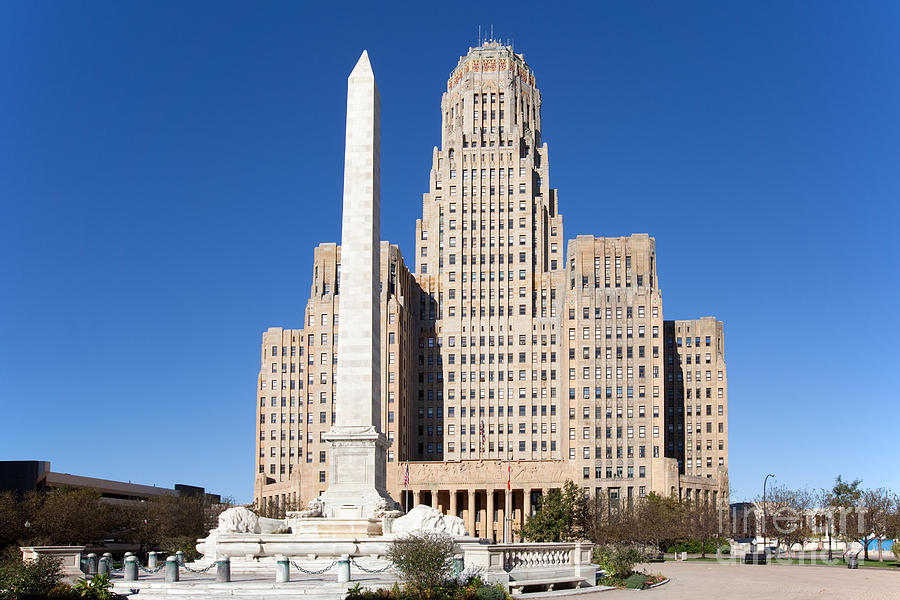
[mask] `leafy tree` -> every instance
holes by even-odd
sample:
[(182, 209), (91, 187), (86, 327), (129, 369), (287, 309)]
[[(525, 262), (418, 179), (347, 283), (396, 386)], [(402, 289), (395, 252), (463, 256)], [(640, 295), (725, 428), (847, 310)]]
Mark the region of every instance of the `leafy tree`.
[(632, 541), (641, 541), (652, 544), (661, 551), (665, 550), (672, 542), (689, 534), (686, 528), (686, 505), (680, 502), (677, 498), (662, 496), (655, 493), (650, 493), (639, 503), (635, 520), (636, 530), (632, 535)]
[(100, 543), (107, 537), (110, 529), (112, 513), (109, 505), (101, 503), (99, 490), (59, 488), (42, 495), (30, 494), (25, 500), (32, 527), (29, 534), (48, 544), (69, 545)]
[(831, 491), (827, 496), (829, 505), (836, 510), (837, 514), (835, 525), (835, 533), (846, 542), (861, 541), (866, 559), (868, 558), (868, 540), (869, 532), (865, 520), (865, 509), (861, 509), (860, 503), (862, 498), (861, 480), (846, 481), (838, 474)]
[(538, 508), (534, 516), (528, 519), (520, 531), (522, 537), (530, 541), (539, 542), (552, 542), (575, 541), (585, 539), (586, 533), (590, 527), (590, 516), (589, 503), (582, 489), (575, 485), (571, 480), (567, 480), (562, 489), (552, 489), (547, 495), (539, 500)]
[(721, 535), (719, 515), (717, 507), (709, 503), (697, 501), (688, 504), (684, 507), (685, 519), (685, 529), (689, 537), (700, 542), (701, 557), (705, 558), (707, 549), (715, 544), (717, 548), (722, 540)]
[(28, 517), (24, 513), (23, 507), (18, 501), (16, 495), (12, 492), (2, 492), (0, 495), (0, 549), (23, 540), (26, 534), (26, 528), (23, 526)]

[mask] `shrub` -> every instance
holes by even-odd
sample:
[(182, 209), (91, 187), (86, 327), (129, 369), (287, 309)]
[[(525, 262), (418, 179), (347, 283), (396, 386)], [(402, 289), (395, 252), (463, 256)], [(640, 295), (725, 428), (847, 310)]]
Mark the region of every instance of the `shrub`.
[(693, 554), (699, 554), (703, 552), (708, 553), (715, 553), (717, 548), (730, 549), (728, 543), (723, 538), (715, 538), (711, 540), (702, 541), (695, 539), (682, 540), (675, 544), (671, 545), (667, 548), (667, 553), (682, 552), (687, 552)]
[(475, 600), (504, 600), (509, 597), (502, 586), (503, 585), (486, 586), (482, 585), (481, 587), (477, 587), (474, 596)]
[(606, 572), (607, 576), (616, 579), (623, 579), (628, 577), (632, 574), (634, 566), (645, 561), (643, 553), (637, 548), (631, 545), (625, 545), (612, 544), (608, 545), (595, 547), (594, 552), (593, 561), (597, 564)]
[(429, 592), (452, 576), (452, 559), (455, 547), (452, 537), (434, 532), (415, 532), (390, 544), (386, 557), (394, 564), (400, 579), (410, 592)]
[(408, 588), (402, 590), (396, 583), (392, 588), (382, 588), (375, 590), (362, 589), (359, 584), (347, 590), (346, 600), (419, 600), (424, 598), (430, 600), (510, 600), (510, 596), (506, 592), (501, 585), (488, 586), (477, 576), (455, 580), (450, 578), (432, 589), (413, 590)]
[(644, 589), (646, 586), (647, 576), (641, 573), (634, 573), (628, 577), (625, 582), (625, 587), (629, 589)]
[(90, 580), (83, 578), (79, 579), (72, 589), (78, 597), (93, 600), (110, 600), (118, 596), (110, 590), (111, 584), (110, 579), (108, 575), (96, 575)]
[(60, 561), (55, 558), (43, 556), (33, 561), (20, 561), (6, 564), (0, 571), (0, 600), (7, 600), (26, 595), (45, 595), (62, 581), (62, 571)]

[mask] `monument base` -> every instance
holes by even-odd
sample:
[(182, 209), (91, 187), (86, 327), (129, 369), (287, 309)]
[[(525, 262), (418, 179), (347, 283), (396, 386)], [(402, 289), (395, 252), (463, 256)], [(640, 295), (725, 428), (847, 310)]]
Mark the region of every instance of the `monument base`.
[(354, 538), (352, 539), (379, 537), (384, 533), (382, 520), (374, 518), (313, 518), (289, 518), (288, 522), (293, 535), (309, 539), (334, 538)]
[(380, 517), (385, 511), (396, 509), (397, 504), (386, 491), (386, 450), (389, 444), (385, 437), (373, 426), (336, 426), (323, 437), (330, 444), (331, 452), (329, 463), (329, 487), (319, 498), (323, 504), (322, 515), (331, 519), (367, 519)]

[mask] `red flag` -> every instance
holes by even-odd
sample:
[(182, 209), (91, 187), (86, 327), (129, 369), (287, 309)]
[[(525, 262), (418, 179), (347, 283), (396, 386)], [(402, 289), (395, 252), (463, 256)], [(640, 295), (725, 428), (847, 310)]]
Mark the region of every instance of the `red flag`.
[(407, 461), (406, 465), (404, 479), (404, 487), (408, 487), (409, 483), (409, 466)]
[(511, 491), (511, 466), (508, 465), (508, 476), (507, 487), (508, 491)]

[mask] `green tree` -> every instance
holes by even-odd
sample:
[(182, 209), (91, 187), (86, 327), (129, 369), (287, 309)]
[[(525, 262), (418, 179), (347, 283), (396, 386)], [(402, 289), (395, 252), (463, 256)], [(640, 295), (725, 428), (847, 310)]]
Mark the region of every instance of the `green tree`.
[(867, 540), (868, 534), (864, 521), (864, 514), (860, 509), (860, 502), (862, 497), (861, 480), (845, 481), (839, 474), (831, 490), (827, 495), (828, 505), (836, 510), (835, 529), (836, 535), (848, 543), (854, 541), (861, 541), (867, 559)]
[(718, 547), (722, 541), (718, 508), (710, 503), (696, 501), (687, 503), (684, 507), (685, 529), (689, 537), (699, 542), (700, 546), (701, 557), (705, 559), (707, 548)]
[(24, 513), (23, 507), (13, 492), (2, 492), (0, 495), (0, 549), (17, 543), (25, 539), (26, 530), (24, 524), (28, 518)]
[(110, 534), (112, 513), (110, 506), (101, 502), (100, 492), (92, 489), (58, 488), (41, 495), (27, 495), (24, 501), (26, 505), (32, 527), (29, 533), (46, 544), (73, 545), (100, 543)]
[(561, 490), (553, 489), (544, 497), (539, 500), (536, 514), (528, 519), (520, 531), (521, 537), (534, 542), (552, 542), (575, 541), (584, 539), (590, 527), (590, 516), (589, 503), (582, 489), (575, 485), (571, 480), (567, 480)]
[(665, 551), (668, 546), (679, 538), (685, 537), (690, 534), (686, 529), (687, 505), (680, 502), (676, 497), (666, 497), (652, 492), (639, 503), (635, 520), (636, 530), (628, 541), (642, 541), (653, 545), (661, 551)]

